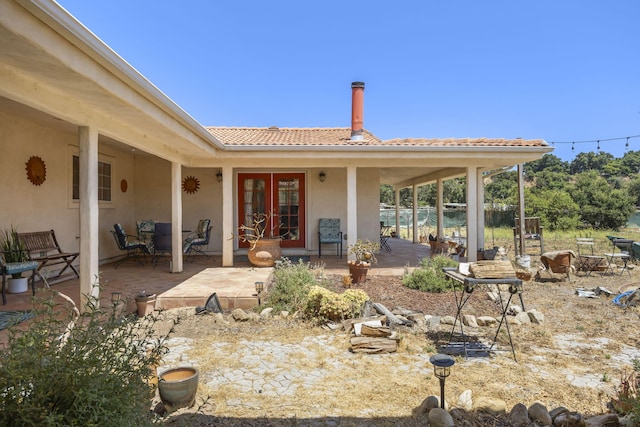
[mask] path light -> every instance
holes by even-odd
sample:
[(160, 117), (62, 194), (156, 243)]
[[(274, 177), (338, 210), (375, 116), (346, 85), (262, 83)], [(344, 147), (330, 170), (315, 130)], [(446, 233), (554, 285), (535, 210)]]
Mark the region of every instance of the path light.
[(444, 392), (445, 384), (445, 380), (450, 374), (450, 367), (454, 365), (455, 361), (451, 356), (443, 354), (437, 354), (430, 357), (430, 361), (434, 367), (434, 372), (435, 376), (439, 379), (441, 392), (440, 398), (441, 404), (441, 408), (444, 409), (445, 396)]
[(264, 288), (264, 282), (260, 281), (256, 282), (255, 283), (255, 289), (257, 293), (259, 306), (261, 304), (260, 297), (261, 292), (263, 292)]
[(119, 292), (112, 292), (111, 295), (111, 301), (114, 307), (117, 307), (119, 304), (121, 300), (121, 295), (123, 295)]

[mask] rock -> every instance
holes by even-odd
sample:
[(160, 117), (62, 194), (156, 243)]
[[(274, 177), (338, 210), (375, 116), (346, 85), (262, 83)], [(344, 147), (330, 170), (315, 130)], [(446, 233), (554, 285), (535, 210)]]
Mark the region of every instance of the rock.
[(285, 319), (289, 317), (289, 312), (285, 310), (284, 310), (280, 312), (280, 317), (284, 319)]
[(424, 314), (422, 313), (414, 312), (412, 313), (407, 315), (406, 317), (409, 321), (413, 322), (416, 327), (421, 328), (425, 328), (426, 326), (427, 321)]
[(544, 314), (541, 313), (534, 309), (530, 309), (532, 310), (527, 311), (528, 316), (532, 323), (536, 324), (540, 324), (543, 323), (544, 319)]
[(521, 403), (517, 403), (511, 410), (508, 417), (511, 423), (515, 426), (524, 426), (528, 425), (530, 421), (527, 406)]
[(431, 395), (424, 399), (420, 406), (414, 411), (418, 413), (419, 414), (427, 414), (433, 409), (439, 407), (439, 399), (435, 396)]
[(511, 305), (508, 309), (507, 313), (514, 316), (518, 314), (523, 312), (523, 309), (518, 305)]
[(517, 326), (522, 324), (516, 317), (512, 316), (506, 316), (505, 318), (507, 323), (510, 325), (515, 325)]
[(520, 313), (514, 317), (522, 324), (531, 324), (531, 320), (528, 313), (526, 312), (522, 312), (524, 313)]
[(560, 406), (559, 406), (550, 411), (550, 415), (552, 419), (552, 421), (554, 421), (556, 417), (562, 414), (570, 412), (569, 411), (566, 407)]
[(477, 318), (477, 324), (480, 326), (493, 326), (497, 324), (497, 320), (493, 317), (489, 316), (481, 316)]
[(429, 413), (429, 427), (454, 427), (454, 421), (450, 414), (445, 410), (441, 408), (433, 408)]
[(248, 316), (248, 318), (247, 320), (254, 322), (259, 322), (263, 319), (262, 318), (258, 313), (253, 312), (249, 312), (247, 316)]
[(476, 328), (478, 327), (478, 323), (476, 321), (476, 317), (472, 315), (466, 314), (465, 313), (462, 317), (463, 325), (471, 327)]
[(219, 312), (218, 313), (214, 313), (212, 314), (214, 322), (215, 323), (225, 323), (225, 319), (223, 314)]
[(553, 425), (556, 427), (584, 427), (585, 423), (580, 413), (567, 411), (552, 417), (553, 421)]
[(244, 310), (237, 308), (239, 309), (234, 309), (231, 314), (231, 316), (235, 321), (240, 322), (247, 321), (249, 320), (249, 316)]
[(466, 411), (471, 411), (473, 407), (472, 395), (472, 391), (470, 390), (464, 390), (459, 396), (457, 402), (458, 407), (463, 409)]
[(273, 312), (273, 308), (271, 307), (267, 307), (260, 312), (260, 316), (265, 319), (271, 318)]
[(544, 426), (552, 426), (552, 420), (550, 415), (547, 409), (544, 405), (539, 402), (534, 402), (528, 409), (528, 414), (531, 419), (535, 422)]
[(455, 321), (455, 317), (453, 316), (444, 316), (440, 319), (440, 323), (442, 324), (449, 325), (454, 325)]
[(474, 400), (473, 409), (479, 412), (484, 412), (493, 415), (502, 416), (506, 415), (506, 403), (504, 400), (496, 398), (482, 396)]
[(616, 414), (604, 414), (589, 418), (585, 420), (585, 427), (616, 427), (620, 425), (619, 420)]
[(400, 307), (397, 307), (390, 311), (393, 313), (393, 314), (407, 317), (412, 314), (415, 313), (411, 310)]

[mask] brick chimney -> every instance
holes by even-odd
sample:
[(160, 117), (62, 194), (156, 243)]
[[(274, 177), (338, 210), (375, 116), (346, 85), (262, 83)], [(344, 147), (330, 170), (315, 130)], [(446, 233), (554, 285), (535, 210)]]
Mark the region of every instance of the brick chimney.
[(365, 83), (363, 82), (354, 82), (351, 84), (352, 90), (352, 100), (351, 141), (360, 141), (364, 139), (363, 133), (363, 98)]

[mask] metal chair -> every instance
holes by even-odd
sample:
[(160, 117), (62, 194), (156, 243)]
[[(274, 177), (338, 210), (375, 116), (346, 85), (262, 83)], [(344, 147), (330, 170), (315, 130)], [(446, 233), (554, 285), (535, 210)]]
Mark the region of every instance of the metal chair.
[(590, 276), (591, 272), (596, 271), (600, 268), (601, 263), (605, 261), (605, 257), (600, 255), (595, 255), (595, 242), (593, 238), (576, 238), (577, 253), (575, 265), (576, 272), (585, 272), (586, 276)]
[(143, 265), (145, 265), (144, 259), (150, 252), (147, 244), (138, 240), (136, 236), (128, 235), (121, 224), (119, 223), (114, 224), (114, 230), (110, 231), (113, 235), (117, 245), (120, 250), (126, 251), (125, 257), (116, 262), (114, 266), (116, 269), (127, 260), (136, 261)]
[(209, 244), (211, 231), (210, 219), (201, 219), (198, 224), (196, 232), (186, 237), (183, 247), (183, 254), (186, 256), (190, 256), (192, 263), (196, 253), (206, 256), (208, 258), (213, 258), (212, 256), (206, 253), (204, 248), (207, 248)]
[(318, 256), (322, 257), (321, 249), (323, 244), (336, 244), (337, 255), (342, 256), (343, 247), (342, 245), (343, 235), (340, 229), (340, 219), (330, 218), (332, 219), (324, 218), (319, 218), (318, 239)]
[(163, 223), (159, 222), (155, 224), (153, 239), (153, 246), (154, 250), (153, 255), (153, 265), (156, 266), (160, 258), (166, 256), (170, 256), (172, 252), (172, 223)]

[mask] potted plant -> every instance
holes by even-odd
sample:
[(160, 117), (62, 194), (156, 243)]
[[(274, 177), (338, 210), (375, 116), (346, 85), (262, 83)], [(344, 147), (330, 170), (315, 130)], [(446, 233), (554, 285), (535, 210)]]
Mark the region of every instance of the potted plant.
[(139, 294), (135, 296), (136, 303), (138, 316), (142, 317), (146, 316), (150, 314), (155, 310), (156, 296), (155, 294), (147, 294), (146, 290), (142, 290)]
[(355, 244), (348, 247), (349, 254), (355, 256), (355, 260), (349, 260), (348, 262), (352, 283), (356, 284), (365, 281), (368, 270), (371, 265), (377, 263), (375, 253), (380, 251), (380, 244), (377, 242), (373, 242), (367, 239), (358, 239)]
[(248, 242), (250, 246), (247, 255), (252, 265), (260, 267), (270, 267), (274, 265), (277, 260), (281, 258), (282, 253), (280, 245), (282, 236), (275, 235), (275, 231), (280, 227), (271, 221), (276, 215), (272, 212), (268, 213), (254, 213), (251, 224), (242, 224), (239, 228), (239, 233), (238, 237), (241, 242)]
[[(2, 250), (4, 259), (7, 264), (12, 263), (19, 263), (29, 261), (28, 253), (24, 245), (18, 237), (17, 230), (13, 227), (10, 229), (5, 229), (0, 236), (0, 250)], [(28, 291), (28, 278), (22, 276), (22, 273), (14, 273), (8, 281), (7, 291), (10, 293), (20, 293)]]

